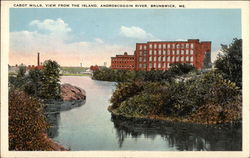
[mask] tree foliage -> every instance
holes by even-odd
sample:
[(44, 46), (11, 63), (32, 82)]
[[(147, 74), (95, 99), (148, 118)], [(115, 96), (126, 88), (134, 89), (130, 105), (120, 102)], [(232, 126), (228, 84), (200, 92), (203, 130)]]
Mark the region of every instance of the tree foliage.
[[(197, 121), (200, 116), (201, 120), (197, 122), (202, 123), (225, 123), (233, 121), (240, 120), (241, 116), (240, 109), (241, 111), (241, 90), (232, 82), (223, 78), (221, 74), (212, 71), (210, 72), (204, 73), (199, 76), (195, 76), (185, 81), (167, 82), (141, 82), (138, 89), (138, 83), (132, 82), (123, 83), (118, 86), (111, 99), (112, 107), (117, 112), (123, 115), (134, 116), (152, 116), (152, 115), (190, 119), (192, 121), (196, 120)], [(205, 121), (202, 114), (208, 116)], [(211, 110), (210, 113), (206, 113), (206, 110)], [(195, 120), (191, 118), (195, 116)]]
[(44, 117), (41, 103), (36, 99), (31, 97), (23, 92), (19, 90), (15, 90), (11, 88), (9, 92), (9, 146), (9, 150), (19, 150), (23, 151), (32, 150), (50, 150), (49, 147), (49, 143), (48, 145), (46, 141), (44, 141), (44, 137), (42, 134), (46, 132), (47, 124)]
[(171, 75), (181, 75), (189, 73), (190, 71), (194, 71), (195, 69), (195, 67), (190, 64), (184, 63), (173, 63), (175, 64), (171, 64), (169, 70), (168, 70)]
[(20, 66), (19, 66), (17, 74), (17, 77), (24, 77), (26, 72), (26, 67), (22, 65)]
[(41, 89), (43, 84), (42, 79), (44, 76), (42, 71), (37, 69), (34, 69), (30, 70), (26, 80), (27, 80), (25, 86), (24, 85), (24, 90), (27, 94), (38, 97), (41, 97)]
[(59, 64), (55, 61), (54, 61), (49, 60), (45, 61), (43, 66), (44, 66), (42, 70), (38, 69), (33, 69), (29, 70), (29, 72), (26, 76), (23, 70), (25, 68), (21, 67), (19, 68), (19, 72), (17, 76), (10, 75), (9, 78), (9, 86), (12, 87), (17, 88), (32, 96), (33, 96), (44, 99), (59, 99), (60, 97), (60, 78), (59, 71), (60, 73), (60, 68)]
[(223, 77), (230, 80), (230, 81), (234, 82), (239, 86), (241, 87), (242, 85), (242, 40), (240, 39), (235, 38), (231, 44), (229, 46), (225, 45), (220, 45), (222, 46), (221, 50), (223, 53), (223, 54), (219, 56), (219, 57), (215, 62), (215, 66), (218, 70), (221, 74), (222, 72)]
[(203, 62), (204, 68), (211, 68), (212, 67), (211, 60), (211, 53), (207, 52), (205, 52), (205, 54)]
[(93, 79), (107, 81), (125, 82), (136, 81), (166, 81), (170, 82), (172, 81), (174, 77), (189, 73), (190, 72), (195, 70), (195, 69), (192, 65), (188, 64), (185, 64), (178, 63), (171, 65), (170, 69), (167, 71), (158, 70), (144, 71), (123, 70), (116, 70), (108, 68), (103, 68), (99, 70), (94, 71), (93, 74)]
[(42, 70), (43, 74), (41, 90), (41, 97), (47, 99), (59, 99), (60, 97), (60, 66), (56, 61), (48, 60), (44, 62), (44, 67)]
[(116, 89), (113, 94), (110, 100), (113, 105), (112, 104), (112, 108), (114, 108), (114, 109), (118, 107), (121, 103), (122, 102), (130, 97), (134, 96), (135, 95), (141, 91), (142, 91), (143, 86), (143, 82), (126, 82), (124, 83), (118, 83), (116, 87)]

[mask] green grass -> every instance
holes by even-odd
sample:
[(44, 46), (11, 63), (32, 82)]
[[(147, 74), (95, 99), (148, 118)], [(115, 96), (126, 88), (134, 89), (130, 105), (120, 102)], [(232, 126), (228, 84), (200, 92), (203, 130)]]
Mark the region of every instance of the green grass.
[(66, 74), (62, 74), (62, 76), (91, 76), (91, 74), (76, 74), (72, 73), (68, 73)]
[(85, 67), (62, 67), (60, 68), (64, 71), (67, 71), (69, 73), (77, 73), (84, 72), (89, 68)]

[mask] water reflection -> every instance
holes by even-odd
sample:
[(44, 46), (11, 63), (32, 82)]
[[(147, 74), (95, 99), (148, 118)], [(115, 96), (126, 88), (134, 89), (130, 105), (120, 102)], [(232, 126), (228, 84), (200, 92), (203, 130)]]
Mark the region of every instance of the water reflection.
[(56, 112), (54, 113), (50, 113), (46, 115), (47, 121), (49, 125), (49, 128), (47, 129), (47, 133), (50, 138), (54, 138), (54, 137), (58, 136), (58, 132), (59, 126), (58, 127), (60, 118), (60, 112)]
[(45, 104), (44, 110), (46, 121), (48, 122), (49, 126), (48, 130), (47, 128), (47, 133), (50, 138), (54, 138), (58, 136), (59, 133), (58, 133), (60, 117), (60, 112), (63, 111), (67, 111), (73, 109), (71, 108), (76, 108), (81, 106), (85, 104), (86, 100), (75, 100), (77, 101), (72, 101), (56, 102), (52, 102)]
[(154, 140), (156, 136), (161, 136), (166, 142), (169, 146), (178, 150), (182, 151), (186, 150), (187, 151), (238, 151), (242, 150), (241, 126), (237, 125), (230, 127), (208, 127), (200, 125), (185, 124), (177, 123), (168, 123), (161, 121), (150, 122), (145, 120), (134, 120), (122, 118), (120, 117), (112, 116), (111, 120), (114, 124), (114, 128), (116, 129), (116, 133), (118, 140), (119, 147), (122, 148), (125, 139), (131, 137), (134, 139), (136, 139), (140, 137), (144, 137), (149, 139)]

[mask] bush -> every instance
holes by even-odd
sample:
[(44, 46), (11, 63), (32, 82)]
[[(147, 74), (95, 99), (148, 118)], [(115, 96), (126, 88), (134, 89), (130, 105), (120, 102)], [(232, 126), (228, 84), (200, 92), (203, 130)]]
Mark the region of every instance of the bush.
[(224, 124), (226, 123), (239, 122), (241, 121), (242, 107), (242, 103), (241, 96), (236, 96), (232, 102), (227, 102), (223, 104), (206, 104), (202, 106), (196, 111), (191, 115), (189, 119), (198, 123), (215, 124), (219, 124), (223, 123)]
[(189, 64), (185, 63), (173, 63), (175, 64), (171, 64), (169, 70), (168, 68), (168, 72), (174, 76), (178, 76), (189, 73), (190, 72), (196, 70), (195, 67)]
[(211, 71), (187, 80), (172, 82), (131, 82), (118, 84), (117, 88), (111, 99), (112, 106), (119, 114), (130, 116), (144, 116), (157, 115), (171, 117), (176, 117), (190, 119), (198, 120), (199, 118), (202, 120), (196, 122), (220, 123), (232, 122), (241, 118), (241, 91), (233, 82), (224, 79), (221, 74)]
[(118, 112), (124, 115), (135, 116), (149, 116), (153, 115), (160, 114), (162, 108), (163, 102), (163, 101), (160, 94), (155, 94), (141, 93), (143, 94), (136, 95), (132, 97), (121, 103), (121, 104), (117, 111)]
[(222, 74), (224, 78), (236, 83), (238, 85), (236, 86), (242, 87), (242, 40), (237, 38), (233, 40), (233, 41), (229, 46), (225, 45), (222, 45), (222, 51), (224, 54), (219, 56), (219, 57), (215, 62), (215, 66), (220, 73), (222, 73)]
[(43, 132), (44, 133), (46, 132), (47, 124), (44, 117), (42, 109), (42, 106), (38, 100), (33, 98), (29, 96), (23, 92), (18, 90), (10, 89), (9, 94), (9, 150), (23, 150), (21, 151), (30, 150), (49, 150), (48, 146), (49, 146), (44, 140)]
[(143, 90), (143, 83), (141, 82), (127, 82), (123, 83), (118, 83), (116, 87), (116, 89), (113, 94), (110, 100), (110, 101), (112, 104), (112, 106), (110, 106), (114, 109), (119, 107), (122, 102), (135, 95), (136, 95)]
[(205, 104), (215, 104), (222, 105), (226, 103), (226, 102), (230, 102), (235, 100), (234, 96), (240, 95), (240, 91), (238, 87), (233, 83), (228, 80), (223, 79), (222, 75), (215, 72), (208, 72), (198, 77), (185, 81), (171, 83), (166, 91), (164, 95), (165, 105), (164, 110), (166, 114), (170, 115), (179, 116), (184, 116), (182, 117), (188, 116)]

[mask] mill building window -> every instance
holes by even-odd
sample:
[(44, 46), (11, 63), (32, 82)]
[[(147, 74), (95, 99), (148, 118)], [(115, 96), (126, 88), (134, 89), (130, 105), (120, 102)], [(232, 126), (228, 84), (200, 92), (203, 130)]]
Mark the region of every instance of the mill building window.
[(193, 57), (191, 55), (190, 60), (190, 62), (193, 62)]
[(193, 55), (193, 50), (190, 50), (190, 55)]
[(139, 49), (142, 50), (142, 45), (139, 45)]
[(194, 45), (192, 44), (191, 43), (190, 48), (192, 48), (193, 50)]

